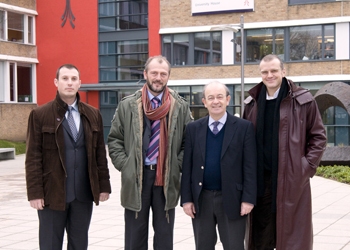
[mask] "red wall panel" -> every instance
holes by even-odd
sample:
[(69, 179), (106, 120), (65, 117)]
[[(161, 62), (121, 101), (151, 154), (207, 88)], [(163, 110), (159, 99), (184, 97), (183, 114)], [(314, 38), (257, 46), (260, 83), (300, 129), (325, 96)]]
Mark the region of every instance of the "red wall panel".
[(149, 0), (148, 2), (148, 6), (149, 14), (148, 12), (149, 24), (149, 56), (152, 57), (150, 56), (160, 55), (161, 53), (161, 38), (159, 34), (160, 24), (160, 0)]
[[(36, 18), (36, 42), (39, 62), (37, 66), (37, 104), (41, 105), (51, 100), (55, 97), (57, 89), (54, 84), (54, 80), (57, 68), (63, 64), (69, 63), (75, 65), (79, 70), (82, 83), (98, 83), (98, 6), (97, 1), (75, 0), (68, 1), (64, 0), (49, 1), (45, 0), (37, 0), (37, 9), (38, 15)], [(71, 27), (70, 21), (68, 17), (64, 26), (60, 26), (63, 22), (61, 18), (65, 11), (66, 7), (66, 2), (70, 2), (71, 11), (76, 19), (72, 21), (76, 28)], [(88, 94), (88, 103), (98, 108), (98, 94), (92, 92)], [(83, 101), (86, 101), (86, 93), (80, 93)]]

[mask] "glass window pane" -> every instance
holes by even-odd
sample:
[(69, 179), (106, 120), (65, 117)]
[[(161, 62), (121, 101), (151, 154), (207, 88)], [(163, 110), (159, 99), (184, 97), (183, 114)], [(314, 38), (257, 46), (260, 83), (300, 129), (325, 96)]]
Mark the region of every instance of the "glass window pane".
[(168, 87), (178, 92), (180, 96), (181, 96), (186, 99), (187, 102), (190, 102), (190, 88), (189, 86), (183, 87), (184, 86), (178, 87), (170, 86)]
[(210, 33), (208, 32), (204, 33), (195, 33), (194, 36), (194, 54), (195, 52), (194, 64), (209, 64), (210, 54)]
[(290, 61), (299, 60), (313, 60), (317, 59), (322, 58), (322, 25), (315, 25), (313, 26), (308, 26), (290, 27)]
[(32, 80), (31, 73), (31, 65), (29, 64), (22, 64), (18, 63), (17, 66), (17, 82), (18, 96), (17, 101), (20, 102), (32, 102), (32, 89), (31, 78)]
[(116, 68), (113, 68), (109, 69), (100, 69), (100, 75), (99, 73), (100, 81), (115, 81), (117, 78), (117, 70)]
[(105, 17), (112, 16), (116, 16), (116, 3), (102, 3), (104, 4), (99, 4), (99, 17)]
[[(100, 91), (100, 104), (101, 106), (105, 106), (116, 105), (117, 101), (117, 95), (116, 97), (117, 92), (115, 91)], [(113, 116), (114, 115), (110, 116), (113, 117)]]
[(148, 52), (148, 40), (138, 40), (134, 41), (122, 41), (118, 42), (118, 53), (127, 53), (144, 52)]
[(208, 115), (208, 110), (204, 107), (191, 107), (190, 110), (191, 108), (192, 116), (194, 117), (194, 121), (195, 120), (199, 119)]
[(116, 57), (115, 55), (111, 55), (109, 56), (100, 56), (100, 67), (115, 67), (117, 66)]
[(116, 22), (115, 18), (100, 18), (99, 21), (99, 31), (115, 31), (116, 29), (116, 25), (115, 21)]
[(265, 55), (274, 53), (273, 52), (273, 35), (272, 33), (273, 29), (256, 29), (252, 30), (247, 30), (246, 45), (247, 43), (246, 56), (246, 62), (260, 62), (260, 61)]
[(16, 78), (15, 74), (16, 70), (15, 69), (15, 65), (14, 63), (10, 63), (10, 101), (15, 101), (16, 85), (15, 80), (16, 82)]
[(5, 86), (5, 62), (1, 61), (0, 62), (0, 102), (4, 102), (5, 100), (5, 90), (4, 92)]
[(137, 29), (147, 29), (148, 27), (148, 15), (130, 15), (126, 16), (119, 16), (117, 19), (118, 25), (118, 29), (122, 30)]
[(334, 35), (335, 31), (334, 30), (334, 25), (328, 25), (324, 26), (324, 37), (325, 51), (324, 58), (335, 58), (334, 45), (335, 47)]
[(5, 21), (4, 17), (5, 13), (4, 11), (0, 10), (0, 39), (4, 39), (5, 38), (5, 34), (4, 31), (5, 33), (4, 27)]
[(349, 127), (335, 127), (335, 146), (341, 146), (339, 147), (349, 146)]
[(335, 146), (335, 133), (334, 126), (327, 126), (326, 129), (327, 142), (327, 146)]
[(116, 52), (116, 42), (103, 42), (99, 43), (99, 51), (100, 55), (103, 54), (115, 54)]
[(143, 79), (143, 72), (144, 68), (142, 67), (122, 67), (124, 68), (119, 68), (117, 69), (118, 73), (118, 80), (138, 80)]
[(33, 17), (29, 16), (28, 17), (28, 43), (33, 44)]
[(136, 91), (136, 89), (122, 89), (124, 90), (119, 90), (118, 93), (118, 101), (119, 103), (122, 99), (123, 98), (130, 95), (135, 93)]
[(235, 61), (233, 62), (237, 63), (240, 63), (241, 61), (241, 31), (240, 31), (235, 34), (234, 44), (235, 43), (234, 47), (235, 49)]
[(171, 36), (169, 35), (165, 35), (164, 37), (163, 35), (162, 44), (163, 42), (162, 47), (162, 55), (166, 57), (170, 63), (172, 63), (171, 52)]
[(189, 40), (189, 35), (187, 34), (175, 34), (174, 37), (174, 47), (173, 64), (176, 65), (186, 65), (188, 64), (188, 60)]
[(334, 113), (335, 111), (334, 106), (332, 107), (328, 108), (322, 115), (323, 124), (326, 125), (334, 125), (335, 123), (334, 117), (335, 119)]
[(212, 33), (213, 41), (213, 56), (212, 63), (221, 63), (221, 54), (222, 38), (221, 39), (222, 32), (214, 32)]
[(8, 41), (18, 42), (22, 42), (23, 44), (24, 22), (23, 24), (24, 19), (24, 15), (10, 12), (7, 12), (8, 26)]
[(338, 125), (349, 125), (349, 115), (346, 110), (340, 107), (336, 106), (335, 109), (335, 124)]
[(118, 56), (118, 66), (132, 66), (141, 65), (141, 66), (145, 65), (146, 62), (148, 58), (148, 54), (133, 54), (131, 55), (122, 55)]
[(280, 59), (284, 61), (285, 60), (284, 55), (284, 29), (275, 29), (275, 53)]
[(191, 93), (192, 94), (191, 103), (189, 104), (194, 105), (203, 105), (202, 98), (203, 97), (202, 93), (204, 86), (192, 86), (191, 89), (192, 90)]

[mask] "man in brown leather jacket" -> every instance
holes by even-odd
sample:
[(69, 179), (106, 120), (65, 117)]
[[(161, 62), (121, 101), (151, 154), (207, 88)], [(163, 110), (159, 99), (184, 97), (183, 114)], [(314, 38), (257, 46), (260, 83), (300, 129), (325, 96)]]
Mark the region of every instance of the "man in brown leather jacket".
[(326, 146), (326, 136), (320, 113), (312, 94), (307, 90), (297, 86), (290, 80), (286, 79), (283, 63), (276, 55), (266, 55), (260, 63), (260, 70), (263, 81), (249, 91), (250, 96), (245, 101), (246, 106), (244, 112), (243, 118), (251, 121), (255, 125), (258, 157), (258, 195), (257, 204), (250, 217), (250, 228), (248, 236), (248, 250), (255, 250), (302, 250), (311, 250), (313, 246), (312, 213), (310, 179), (315, 173)]
[(27, 192), (31, 207), (38, 210), (39, 224), (39, 241), (40, 249), (62, 249), (64, 230), (66, 229), (68, 237), (68, 250), (78, 250), (87, 249), (88, 243), (88, 230), (91, 218), (93, 201), (98, 205), (100, 201), (106, 201), (111, 191), (103, 133), (102, 117), (99, 110), (80, 101), (78, 90), (81, 84), (79, 71), (74, 65), (64, 64), (57, 71), (57, 77), (54, 82), (58, 90), (55, 99), (33, 110), (30, 114), (28, 122), (26, 160), (26, 170)]

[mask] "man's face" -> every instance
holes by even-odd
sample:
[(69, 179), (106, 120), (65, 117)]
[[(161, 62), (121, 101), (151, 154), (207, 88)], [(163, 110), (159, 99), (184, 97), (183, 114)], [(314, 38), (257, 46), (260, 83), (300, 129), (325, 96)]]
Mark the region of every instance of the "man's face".
[(280, 87), (282, 83), (282, 78), (285, 77), (285, 69), (281, 70), (280, 63), (279, 59), (274, 59), (270, 61), (269, 62), (261, 61), (260, 65), (260, 69), (263, 83), (264, 83), (268, 91), (269, 95), (274, 94)]
[(75, 98), (79, 88), (80, 88), (81, 82), (79, 78), (79, 74), (77, 70), (75, 69), (69, 69), (64, 67), (60, 69), (59, 74), (59, 79), (55, 79), (54, 82), (62, 99), (63, 100)]
[(230, 99), (230, 96), (226, 96), (226, 91), (224, 87), (220, 84), (213, 83), (208, 85), (205, 91), (205, 96), (202, 100), (205, 106), (208, 110), (209, 114), (213, 119), (217, 120), (221, 118), (225, 113), (226, 111), (226, 107), (229, 103)]
[(153, 60), (152, 60), (148, 66), (148, 72), (144, 71), (144, 76), (146, 80), (148, 86), (151, 93), (155, 96), (159, 95), (164, 89), (167, 84), (169, 77), (169, 68), (167, 63), (163, 61), (164, 62), (160, 63), (155, 59)]

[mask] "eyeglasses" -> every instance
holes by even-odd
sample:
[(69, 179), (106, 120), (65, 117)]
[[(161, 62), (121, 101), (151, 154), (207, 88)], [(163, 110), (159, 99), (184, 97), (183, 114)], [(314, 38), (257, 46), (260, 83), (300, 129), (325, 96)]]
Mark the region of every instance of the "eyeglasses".
[(221, 95), (219, 95), (215, 97), (213, 96), (208, 96), (206, 99), (209, 101), (214, 101), (216, 99), (219, 101), (225, 100), (223, 99), (227, 96)]

